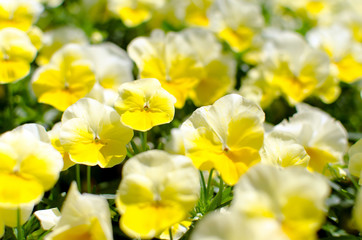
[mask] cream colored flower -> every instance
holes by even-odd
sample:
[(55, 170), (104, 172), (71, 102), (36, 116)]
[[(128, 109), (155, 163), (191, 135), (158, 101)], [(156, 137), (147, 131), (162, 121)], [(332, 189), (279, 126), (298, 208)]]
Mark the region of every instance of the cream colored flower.
[(146, 131), (150, 129), (154, 126), (171, 122), (173, 120), (175, 108), (174, 107), (176, 100), (172, 95), (162, 88), (160, 82), (156, 79), (150, 78), (148, 79), (141, 79), (131, 82), (122, 84), (119, 89), (119, 97), (115, 103), (115, 108), (121, 117), (121, 122), (125, 125), (133, 129), (141, 131)]
[(83, 164), (91, 166), (98, 165), (103, 168), (109, 168), (122, 162), (126, 155), (126, 144), (133, 138), (133, 131), (121, 123), (119, 114), (112, 108), (92, 99), (84, 98), (78, 101), (67, 109), (63, 114), (62, 119), (62, 125), (59, 134), (59, 140), (61, 145), (68, 154), (71, 161), (79, 164)]
[(180, 155), (172, 155), (160, 150), (150, 150), (137, 155), (126, 162), (123, 169), (123, 178), (117, 192), (116, 205), (119, 211), (122, 215), (120, 221), (120, 227), (126, 234), (133, 238), (152, 238), (160, 234), (173, 225), (186, 219), (189, 211), (193, 208), (197, 201), (200, 189), (198, 172), (187, 157)]
[(32, 80), (32, 88), (39, 102), (51, 105), (57, 109), (63, 111), (90, 92), (96, 82), (96, 78), (93, 65), (91, 61), (87, 59), (86, 51), (82, 46), (74, 44), (68, 44), (58, 51), (51, 59), (50, 63), (37, 69), (33, 75)]
[(198, 61), (198, 57), (194, 49), (181, 34), (170, 32), (166, 34), (159, 30), (153, 30), (151, 37), (139, 37), (133, 40), (129, 45), (127, 50), (131, 58), (136, 64), (139, 70), (140, 78), (155, 78), (160, 81), (162, 87), (177, 99), (175, 106), (177, 108), (182, 108), (184, 105), (192, 90), (200, 81), (201, 77), (205, 74), (202, 68), (202, 64)]
[(261, 163), (277, 166), (283, 167), (298, 166), (307, 167), (310, 158), (302, 145), (298, 144), (292, 135), (284, 132), (272, 131), (265, 136), (263, 146), (260, 152), (261, 158)]
[(113, 240), (113, 236), (109, 206), (107, 200), (99, 196), (90, 194), (80, 194), (77, 189), (76, 183), (73, 182), (69, 190), (61, 211), (61, 218), (50, 234), (46, 235), (45, 240), (59, 240), (84, 239)]
[(182, 124), (181, 129), (183, 132), (186, 156), (190, 157), (197, 168), (201, 170), (209, 170), (214, 168), (218, 171), (225, 182), (230, 185), (234, 185), (243, 174), (253, 165), (260, 161), (259, 150), (263, 143), (264, 128), (263, 130), (264, 112), (257, 105), (236, 94), (231, 94), (223, 97), (216, 101), (213, 105), (199, 108), (195, 110), (191, 117)]
[(263, 26), (263, 18), (260, 6), (244, 0), (216, 0), (210, 8), (208, 16), (210, 17), (210, 28), (217, 33), (220, 38), (228, 43), (233, 50), (237, 52), (241, 52), (250, 48), (254, 38), (260, 31)]
[(229, 211), (235, 211), (251, 219), (268, 219), (273, 220), (288, 237), (288, 239), (301, 240), (317, 239), (316, 234), (323, 222), (326, 214), (326, 210), (325, 201), (329, 194), (330, 190), (327, 180), (322, 175), (310, 173), (305, 168), (293, 167), (280, 169), (273, 166), (260, 164), (252, 168), (243, 176), (234, 188), (234, 197)]
[(351, 146), (348, 152), (349, 157), (349, 161), (348, 168), (351, 174), (359, 178), (359, 184), (362, 185), (362, 139), (361, 139)]
[(31, 42), (28, 36), (22, 31), (18, 29), (14, 28), (5, 28), (0, 31), (0, 84), (9, 83), (19, 80), (23, 78), (29, 74), (30, 70), (30, 64), (33, 60), (35, 56), (37, 51)]
[(347, 132), (340, 122), (335, 120), (331, 116), (319, 109), (305, 104), (299, 104), (297, 107), (297, 113), (290, 118), (289, 121), (285, 120), (276, 126), (275, 125), (275, 130), (282, 131), (292, 134), (299, 144), (303, 145), (310, 157), (308, 168), (313, 171), (315, 171), (329, 175), (327, 167), (327, 164), (343, 163), (343, 156), (347, 149)]
[(34, 212), (34, 214), (38, 219), (40, 222), (42, 229), (46, 230), (50, 230), (51, 229), (58, 224), (59, 221), (61, 217), (61, 213), (59, 212), (58, 208), (53, 208), (49, 209), (45, 209)]

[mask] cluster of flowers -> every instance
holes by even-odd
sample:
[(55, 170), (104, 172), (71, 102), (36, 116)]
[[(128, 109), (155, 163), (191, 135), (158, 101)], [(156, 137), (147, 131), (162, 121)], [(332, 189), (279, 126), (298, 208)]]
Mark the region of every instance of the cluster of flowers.
[[(34, 24), (46, 8), (60, 7), (61, 1), (13, 0), (0, 0), (0, 84), (10, 84), (30, 75), (32, 62), (38, 66), (31, 75), (31, 87), (38, 102), (47, 104), (62, 112), (61, 121), (48, 131), (40, 124), (25, 124), (0, 135), (0, 237), (4, 235), (5, 226), (14, 227), (24, 224), (33, 213), (34, 206), (40, 202), (45, 192), (52, 189), (59, 179), (60, 173), (75, 165), (98, 166), (102, 168), (111, 168), (124, 162), (121, 182), (115, 196), (115, 205), (120, 215), (119, 224), (121, 230), (131, 238), (179, 239), (193, 222), (198, 222), (189, 239), (256, 239), (315, 239), (326, 217), (327, 209), (326, 201), (331, 191), (328, 180), (344, 174), (344, 157), (348, 151), (348, 171), (362, 182), (362, 139), (348, 149), (348, 135), (341, 123), (325, 112), (302, 102), (309, 97), (316, 96), (326, 103), (333, 103), (341, 93), (340, 81), (350, 84), (362, 78), (362, 4), (357, 0), (303, 0), (297, 1), (275, 0), (271, 1), (255, 0), (153, 0), (81, 0), (79, 6), (89, 11), (89, 21), (103, 21), (116, 16), (129, 28), (144, 24), (157, 28), (166, 22), (182, 30), (175, 33), (154, 29), (149, 37), (137, 37), (130, 42), (126, 52), (114, 43), (90, 44), (85, 33), (80, 29), (73, 27), (63, 27), (43, 32)], [(47, 209), (34, 212), (45, 230), (50, 230), (44, 239), (113, 239), (110, 205), (103, 196), (87, 193), (82, 195), (74, 182), (68, 191), (61, 212), (57, 209)], [(173, 122), (176, 109), (182, 109), (189, 98), (198, 108), (176, 128), (172, 130), (163, 150), (157, 149), (148, 150), (146, 133), (156, 126)], [(191, 217), (190, 213), (203, 196), (210, 194), (222, 198), (223, 183), (232, 187), (234, 197), (229, 205), (205, 216), (201, 214)], [(264, 109), (280, 96), (298, 110), (293, 116), (274, 126), (265, 123)], [(362, 232), (362, 190), (353, 209), (353, 220), (357, 229)], [(235, 89), (238, 60), (244, 63), (247, 73), (239, 90)], [(142, 137), (142, 152), (134, 151), (134, 131), (140, 132)], [(133, 61), (138, 69), (138, 80), (133, 79)], [(206, 171), (210, 174), (207, 186), (202, 175)], [(209, 186), (213, 178), (220, 186), (214, 189)]]

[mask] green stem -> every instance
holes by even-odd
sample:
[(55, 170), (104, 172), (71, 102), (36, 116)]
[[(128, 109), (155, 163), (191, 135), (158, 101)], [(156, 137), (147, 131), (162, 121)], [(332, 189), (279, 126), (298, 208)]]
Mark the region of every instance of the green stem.
[(147, 142), (147, 131), (145, 132), (140, 132), (140, 136), (142, 147), (142, 151), (146, 151), (148, 149)]
[(87, 166), (87, 192), (90, 193), (91, 193), (91, 166)]
[(80, 165), (78, 164), (77, 163), (75, 167), (76, 169), (76, 180), (78, 188), (78, 189), (81, 193), (81, 184), (80, 169)]
[(202, 193), (201, 199), (203, 199), (205, 203), (207, 202), (206, 195), (207, 197), (207, 192), (206, 192), (207, 190), (205, 180), (203, 174), (201, 170), (199, 170), (201, 181), (201, 189), (202, 187), (201, 195)]
[(172, 226), (171, 228), (170, 226), (169, 231), (170, 240), (173, 240), (172, 231)]
[(22, 240), (23, 239), (22, 232), (21, 221), (20, 223), (21, 219), (21, 211), (20, 207), (18, 207), (17, 212), (17, 238), (18, 240)]
[(220, 196), (219, 200), (217, 204), (217, 206), (220, 206), (222, 202), (223, 186), (224, 188), (223, 183), (223, 181), (221, 177), (219, 177), (220, 183), (219, 188), (219, 192)]
[(15, 121), (14, 114), (14, 104), (13, 91), (12, 84), (7, 84), (8, 103), (9, 109), (9, 120), (10, 128), (13, 128), (14, 126), (14, 119)]
[(207, 185), (207, 189), (206, 193), (207, 191), (207, 197), (206, 195), (207, 199), (209, 195), (211, 190), (212, 190), (211, 185), (213, 173), (214, 169), (211, 169), (209, 173), (208, 181)]

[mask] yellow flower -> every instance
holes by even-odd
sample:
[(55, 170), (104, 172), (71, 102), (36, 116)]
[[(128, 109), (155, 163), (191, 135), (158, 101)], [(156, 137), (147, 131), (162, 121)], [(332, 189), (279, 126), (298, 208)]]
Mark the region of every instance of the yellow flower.
[(99, 196), (88, 194), (80, 194), (77, 189), (75, 182), (73, 182), (69, 190), (65, 201), (63, 205), (59, 221), (50, 234), (46, 235), (45, 240), (57, 240), (86, 239), (113, 240), (113, 236), (109, 206), (107, 200)]
[(362, 139), (361, 139), (352, 145), (348, 152), (349, 157), (349, 161), (348, 168), (350, 172), (352, 175), (357, 177), (360, 178), (359, 183), (361, 186), (362, 184)]
[(234, 197), (229, 211), (234, 211), (253, 219), (268, 219), (273, 220), (278, 224), (280, 229), (292, 240), (312, 240), (317, 239), (316, 233), (325, 219), (326, 211), (325, 201), (329, 194), (330, 190), (327, 180), (321, 175), (308, 172), (305, 168), (293, 167), (281, 169), (268, 165), (264, 165), (260, 164), (252, 168), (243, 176), (234, 188)]
[(69, 155), (70, 160), (79, 164), (83, 164), (91, 166), (98, 165), (103, 168), (109, 168), (122, 162), (126, 155), (126, 144), (133, 138), (133, 131), (121, 123), (119, 114), (112, 108), (92, 99), (87, 98), (83, 98), (71, 106), (63, 113), (62, 120), (62, 125), (59, 134), (60, 143), (64, 149)]
[(276, 166), (284, 167), (297, 166), (307, 167), (310, 158), (302, 145), (301, 145), (294, 139), (293, 135), (284, 132), (272, 131), (265, 136), (264, 140), (264, 144), (260, 152), (261, 158), (261, 162), (266, 164), (270, 164)]
[(191, 240), (277, 240), (290, 240), (281, 230), (276, 222), (271, 219), (266, 219), (262, 218), (258, 219), (251, 219), (239, 213), (222, 209), (220, 212), (216, 211), (207, 215), (197, 223), (195, 229), (191, 235)]
[(0, 29), (11, 27), (16, 28), (23, 31), (28, 31), (34, 22), (36, 22), (40, 14), (44, 10), (41, 4), (34, 0), (2, 0), (0, 3)]
[(4, 230), (4, 226), (12, 227), (13, 228), (17, 226), (18, 216), (18, 212), (20, 209), (20, 224), (22, 225), (28, 220), (32, 213), (34, 206), (33, 202), (28, 204), (21, 204), (23, 205), (17, 207), (13, 206), (10, 206), (0, 207), (0, 239), (3, 233), (2, 231)]
[(32, 78), (32, 88), (39, 102), (51, 105), (62, 112), (68, 107), (90, 92), (96, 81), (95, 75), (93, 71), (92, 64), (87, 58), (85, 54), (85, 51), (81, 46), (73, 44), (69, 44), (57, 52), (52, 58), (49, 64), (37, 69)]
[(181, 34), (170, 32), (166, 35), (161, 30), (154, 30), (150, 38), (142, 37), (138, 37), (129, 44), (128, 49), (129, 55), (133, 61), (135, 61), (140, 73), (140, 78), (155, 78), (159, 80), (163, 88), (171, 94), (177, 99), (175, 106), (177, 108), (182, 108), (192, 89), (199, 83), (200, 79), (204, 74), (201, 63), (199, 61), (194, 49)]
[(269, 36), (264, 51), (263, 70), (264, 76), (269, 85), (280, 89), (280, 90), (285, 96), (290, 104), (295, 104), (301, 102), (306, 98), (314, 94), (315, 90), (323, 85), (329, 76), (330, 74), (330, 63), (327, 54), (320, 50), (313, 49), (305, 42), (301, 36), (293, 32), (274, 31), (270, 31)]
[(150, 78), (151, 79), (141, 79), (131, 82), (122, 84), (119, 90), (119, 97), (115, 104), (115, 108), (120, 115), (123, 124), (133, 129), (141, 131), (146, 131), (150, 129), (154, 126), (171, 122), (173, 120), (175, 108), (174, 107), (176, 100), (172, 95), (162, 88), (158, 80)]
[(165, 4), (165, 0), (155, 0), (151, 1), (145, 0), (109, 0), (108, 6), (109, 10), (116, 14), (123, 22), (127, 27), (134, 27), (148, 20), (152, 17), (152, 13), (163, 6)]
[(259, 33), (263, 25), (263, 19), (260, 6), (253, 4), (249, 1), (231, 0), (215, 0), (214, 4), (210, 8), (210, 28), (214, 30), (222, 40), (226, 41), (234, 51), (241, 52), (246, 50), (251, 47), (255, 35)]
[(308, 169), (314, 171), (328, 175), (330, 174), (327, 170), (327, 164), (343, 163), (343, 156), (347, 149), (347, 133), (342, 124), (334, 119), (329, 115), (321, 110), (310, 106), (306, 104), (300, 104), (296, 106), (297, 110), (297, 113), (287, 120), (283, 121), (274, 128), (277, 131), (281, 131), (289, 133), (296, 139), (299, 144), (303, 145), (310, 158)]
[(190, 1), (185, 1), (187, 2), (187, 6), (186, 6), (184, 19), (187, 24), (190, 25), (204, 27), (208, 27), (209, 23), (209, 19), (207, 15), (209, 9), (212, 4), (215, 0), (188, 0)]
[(63, 167), (62, 171), (66, 170), (75, 164), (74, 162), (70, 160), (69, 155), (64, 149), (60, 142), (59, 136), (61, 127), (61, 123), (59, 122), (58, 124), (57, 122), (49, 132), (48, 130), (48, 134), (51, 141), (52, 146), (62, 155), (63, 159)]
[(23, 31), (13, 28), (7, 28), (0, 30), (0, 84), (8, 83), (16, 81), (21, 79), (25, 77), (30, 71), (30, 64), (33, 60), (36, 54), (36, 48), (32, 44), (28, 36)]
[(43, 39), (43, 45), (38, 54), (36, 59), (36, 63), (41, 66), (48, 64), (53, 54), (67, 44), (72, 43), (83, 45), (88, 43), (87, 37), (85, 33), (81, 29), (73, 27), (67, 26), (63, 26), (44, 32)]
[(209, 170), (214, 167), (218, 171), (225, 182), (230, 185), (234, 185), (243, 174), (247, 171), (249, 167), (260, 161), (259, 150), (263, 143), (264, 128), (263, 130), (264, 112), (257, 105), (236, 94), (230, 94), (219, 99), (213, 105), (199, 108), (191, 115), (191, 117), (182, 124), (181, 128), (183, 132), (186, 155), (191, 158), (195, 166), (201, 170)]
[(1, 164), (0, 183), (0, 208), (13, 209), (14, 211), (19, 207), (32, 205), (39, 202), (44, 192), (52, 188), (58, 179), (61, 170), (63, 166), (62, 157), (51, 145), (50, 140), (45, 130), (42, 126), (35, 124), (27, 124), (18, 127), (12, 131), (4, 133), (0, 138), (0, 158)]
[(180, 155), (172, 155), (160, 150), (150, 150), (137, 155), (126, 162), (123, 169), (123, 178), (117, 192), (116, 201), (116, 205), (119, 211), (122, 215), (120, 221), (120, 227), (126, 234), (133, 238), (145, 238), (149, 239), (158, 235), (176, 223), (183, 221), (187, 216), (189, 211), (193, 208), (197, 201), (200, 188), (198, 172), (187, 157)]

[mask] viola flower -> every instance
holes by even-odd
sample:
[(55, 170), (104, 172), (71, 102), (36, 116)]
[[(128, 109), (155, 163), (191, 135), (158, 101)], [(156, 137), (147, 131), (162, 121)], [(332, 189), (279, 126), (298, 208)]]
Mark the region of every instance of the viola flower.
[(154, 126), (171, 122), (173, 119), (175, 110), (174, 105), (176, 101), (174, 97), (161, 87), (160, 82), (156, 79), (149, 78), (151, 79), (141, 79), (131, 82), (122, 84), (119, 89), (119, 97), (115, 103), (115, 108), (121, 117), (121, 122), (125, 125), (135, 130), (142, 131), (147, 131)]
[(122, 162), (126, 155), (126, 144), (133, 138), (133, 131), (121, 123), (119, 114), (112, 108), (100, 103), (94, 99), (86, 98), (82, 98), (70, 107), (63, 113), (62, 120), (62, 125), (59, 134), (59, 140), (61, 145), (68, 154), (71, 161), (80, 164), (84, 164), (90, 166), (98, 165), (103, 168), (109, 168)]
[(180, 155), (172, 155), (160, 150), (151, 150), (139, 154), (128, 160), (124, 165), (121, 183), (117, 192), (116, 201), (116, 206), (121, 214), (120, 225), (121, 229), (130, 237), (135, 238), (150, 239), (160, 234), (173, 225), (186, 219), (189, 211), (193, 208), (197, 201), (200, 189), (199, 178), (198, 172), (187, 157)]
[(189, 119), (182, 124), (181, 129), (183, 132), (186, 156), (190, 157), (197, 168), (201, 170), (209, 170), (214, 168), (218, 171), (225, 182), (230, 185), (234, 185), (243, 174), (253, 165), (260, 161), (259, 150), (263, 143), (264, 128), (263, 130), (264, 113), (259, 106), (237, 94), (231, 94), (223, 97), (216, 101), (213, 105), (203, 107), (196, 109)]
[(208, 11), (215, 0), (188, 0), (185, 9), (184, 17), (184, 21), (189, 25), (193, 26), (208, 27), (210, 23), (208, 15)]
[(298, 104), (296, 107), (298, 112), (292, 116), (289, 121), (285, 120), (273, 128), (277, 131), (281, 131), (289, 133), (296, 139), (299, 144), (303, 145), (310, 158), (308, 169), (314, 171), (328, 175), (330, 174), (327, 170), (327, 164), (336, 164), (338, 163), (343, 164), (343, 157), (347, 149), (347, 133), (345, 129), (339, 121), (337, 121), (329, 115), (318, 108), (312, 107), (306, 104)]
[(49, 138), (45, 130), (42, 126), (35, 124), (27, 124), (18, 127), (11, 131), (5, 133), (0, 136), (0, 160), (1, 164), (0, 179), (1, 183), (0, 188), (1, 195), (0, 196), (0, 236), (3, 229), (2, 224), (14, 228), (17, 224), (17, 212), (20, 208), (20, 223), (24, 224), (31, 215), (34, 205), (40, 201), (44, 192), (51, 189), (58, 179), (61, 169), (63, 165), (61, 155), (51, 146)]
[(93, 98), (112, 107), (118, 96), (118, 89), (122, 83), (129, 82), (133, 80), (133, 76), (132, 72), (133, 64), (125, 51), (116, 45), (110, 42), (106, 42), (101, 44), (87, 46), (86, 50), (89, 56), (89, 60), (93, 61), (95, 76), (96, 74), (97, 84), (93, 88), (91, 92), (87, 96), (87, 97)]
[(265, 164), (270, 164), (276, 166), (283, 167), (298, 166), (307, 167), (310, 158), (303, 146), (296, 141), (292, 135), (284, 132), (273, 131), (265, 135), (263, 147), (262, 147), (260, 152), (261, 158), (261, 162)]
[(351, 146), (348, 152), (349, 157), (349, 161), (348, 168), (351, 174), (359, 178), (359, 184), (362, 185), (362, 139), (361, 139)]
[(127, 50), (130, 57), (136, 64), (139, 70), (140, 78), (155, 78), (159, 80), (162, 87), (177, 99), (175, 106), (177, 108), (182, 108), (192, 89), (199, 83), (200, 79), (204, 74), (201, 63), (199, 61), (194, 49), (181, 34), (170, 32), (165, 35), (161, 30), (156, 30), (152, 32), (151, 37), (139, 37), (133, 40), (129, 45)]
[(266, 42), (264, 45), (264, 55), (262, 64), (263, 74), (268, 84), (275, 88), (278, 88), (287, 99), (291, 105), (297, 104), (313, 94), (318, 88), (322, 87), (330, 75), (330, 63), (327, 54), (320, 50), (313, 49), (305, 42), (301, 36), (293, 32), (274, 31), (266, 32), (267, 38)]
[(307, 38), (312, 46), (319, 49), (324, 50), (329, 56), (331, 60), (332, 66), (335, 70), (336, 77), (342, 81), (349, 83), (352, 83), (358, 80), (362, 77), (362, 60), (360, 57), (362, 51), (362, 47), (361, 43), (354, 41), (351, 31), (347, 28), (340, 25), (334, 25), (330, 27), (321, 27), (312, 29), (307, 35)]
[(62, 26), (64, 27), (60, 27), (47, 31), (45, 31), (43, 37), (43, 46), (39, 51), (38, 55), (36, 59), (36, 63), (41, 66), (48, 64), (53, 54), (67, 44), (72, 43), (83, 45), (88, 44), (88, 40), (86, 35), (82, 29), (74, 27), (66, 26)]
[(260, 164), (252, 168), (244, 175), (241, 178), (234, 188), (234, 197), (229, 211), (234, 211), (247, 217), (253, 219), (267, 219), (274, 220), (284, 234), (288, 236), (288, 239), (299, 239), (312, 240), (316, 239), (316, 233), (320, 228), (325, 219), (326, 209), (325, 201), (329, 195), (330, 191), (327, 179), (321, 175), (308, 172), (305, 168), (295, 167), (280, 169), (273, 166)]
[(45, 130), (42, 126), (34, 124), (27, 124), (18, 127), (11, 131), (5, 133), (0, 137), (1, 171), (0, 178), (1, 182), (6, 183), (1, 185), (0, 207), (8, 207), (16, 208), (25, 204), (35, 204), (40, 200), (44, 192), (50, 189), (55, 184), (58, 179), (60, 171), (63, 166), (61, 155), (51, 146), (49, 138)]
[(152, 17), (152, 13), (163, 6), (165, 4), (165, 0), (156, 0), (152, 1), (144, 0), (108, 0), (108, 9), (111, 11), (122, 20), (124, 24), (128, 27), (134, 27), (148, 20)]
[(73, 182), (69, 190), (61, 211), (61, 217), (51, 233), (45, 236), (44, 240), (58, 240), (81, 239), (92, 239), (113, 240), (113, 235), (108, 201), (100, 196), (89, 194), (80, 194), (77, 189), (76, 183)]
[(32, 44), (28, 36), (23, 31), (13, 28), (7, 28), (0, 30), (0, 84), (4, 84), (13, 82), (21, 79), (28, 75), (30, 71), (30, 64), (33, 60), (36, 54), (37, 50)]
[(241, 214), (231, 211), (226, 210), (222, 211), (216, 211), (208, 214), (196, 224), (195, 230), (191, 233), (191, 240), (236, 240), (234, 239), (243, 240), (269, 240), (271, 239), (286, 240), (290, 239), (281, 230), (276, 222), (267, 218), (251, 219)]
[(260, 6), (249, 1), (237, 0), (216, 0), (211, 7), (208, 15), (210, 18), (210, 28), (217, 33), (220, 38), (228, 43), (235, 52), (241, 52), (246, 50), (251, 47), (254, 38), (261, 30), (264, 24), (264, 22)]
[(37, 69), (33, 75), (32, 80), (32, 88), (39, 102), (51, 105), (57, 109), (63, 111), (90, 92), (96, 82), (96, 79), (92, 63), (87, 59), (85, 51), (81, 46), (74, 44), (69, 44), (57, 52), (51, 59), (50, 63)]
[(23, 31), (28, 31), (31, 27), (37, 20), (39, 16), (43, 10), (43, 6), (35, 0), (2, 0), (0, 3), (0, 29), (9, 27), (16, 28)]

